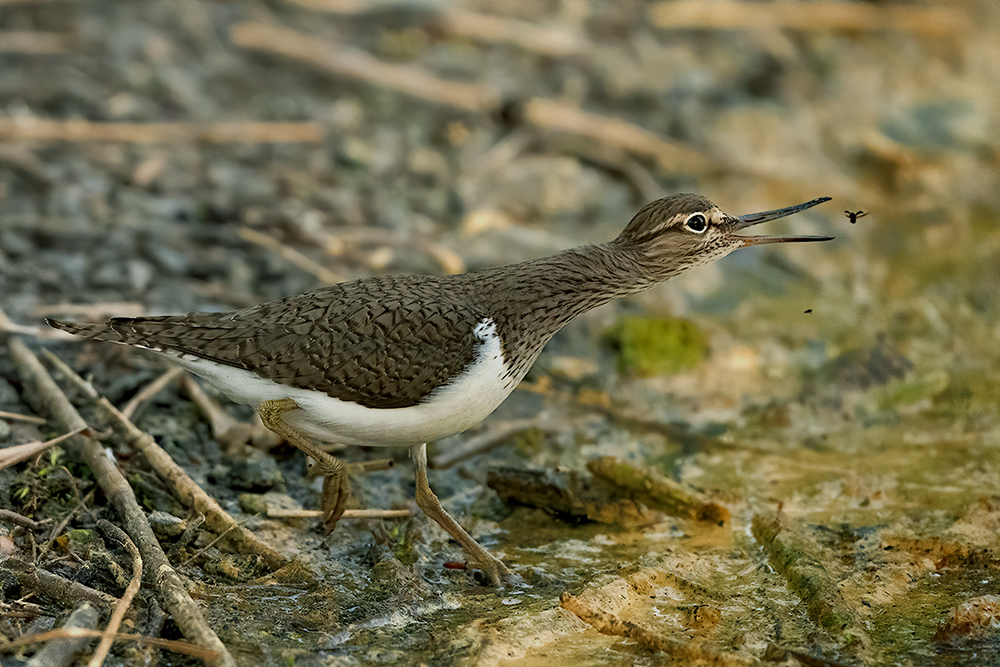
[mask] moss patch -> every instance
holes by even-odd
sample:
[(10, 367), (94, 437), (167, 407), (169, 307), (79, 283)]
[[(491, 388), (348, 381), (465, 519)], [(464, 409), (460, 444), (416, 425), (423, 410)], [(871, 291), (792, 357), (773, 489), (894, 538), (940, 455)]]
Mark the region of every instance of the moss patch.
[(605, 331), (602, 338), (616, 353), (619, 371), (628, 375), (644, 377), (669, 374), (693, 367), (706, 357), (709, 349), (707, 336), (691, 321), (686, 319), (630, 316)]

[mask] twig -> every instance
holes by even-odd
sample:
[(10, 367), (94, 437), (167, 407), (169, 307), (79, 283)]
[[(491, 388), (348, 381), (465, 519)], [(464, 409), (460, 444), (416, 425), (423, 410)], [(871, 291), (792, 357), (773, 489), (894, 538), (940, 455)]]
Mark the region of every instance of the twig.
[(728, 509), (717, 503), (705, 500), (697, 496), (692, 490), (677, 482), (666, 477), (647, 470), (641, 470), (613, 456), (605, 456), (588, 462), (587, 467), (593, 474), (639, 495), (641, 500), (652, 507), (676, 516), (686, 517), (700, 521), (715, 523), (722, 523), (728, 521), (731, 515)]
[(701, 172), (719, 167), (705, 155), (681, 144), (667, 140), (652, 132), (626, 121), (590, 113), (570, 104), (542, 98), (533, 98), (524, 103), (521, 113), (524, 120), (536, 127), (570, 134), (599, 142), (606, 145), (623, 149), (631, 153), (655, 159), (664, 170), (676, 172)]
[[(388, 470), (394, 468), (394, 461), (391, 459), (374, 459), (365, 461), (353, 462), (346, 464), (346, 469), (348, 474), (355, 475), (372, 472)], [(313, 465), (307, 472), (311, 478), (320, 475), (323, 465)]]
[(139, 589), (141, 583), (143, 570), (142, 558), (136, 546), (124, 531), (104, 519), (97, 521), (97, 526), (105, 536), (121, 542), (130, 555), (132, 562), (132, 577), (120, 601), (116, 606), (106, 627), (96, 650), (88, 663), (88, 667), (100, 667), (108, 653), (127, 610)]
[[(52, 639), (34, 655), (25, 667), (64, 667), (70, 665), (87, 644), (87, 637), (81, 636), (66, 635)], [(87, 601), (78, 606), (70, 615), (60, 630), (79, 629), (92, 629), (96, 626), (99, 616), (98, 610)]]
[(219, 534), (207, 544), (192, 555), (179, 564), (181, 567), (194, 560), (221, 540), (232, 531), (238, 528), (241, 529), (245, 529), (244, 524), (258, 515), (253, 515), (232, 526), (225, 531)]
[(751, 527), (753, 536), (764, 548), (771, 566), (787, 580), (790, 589), (802, 600), (809, 617), (815, 624), (835, 634), (846, 644), (859, 643), (863, 650), (871, 644), (862, 622), (839, 590), (838, 582), (828, 569), (824, 566), (817, 547), (802, 536), (780, 512), (761, 512), (753, 516)]
[(197, 141), (209, 143), (315, 143), (323, 140), (324, 132), (319, 124), (311, 122), (264, 122), (240, 121), (217, 123), (157, 123), (141, 124), (119, 123), (103, 123), (80, 120), (63, 121), (37, 118), (0, 118), (0, 139), (28, 141), (119, 142), (145, 144), (168, 144), (187, 141)]
[(35, 521), (14, 511), (8, 509), (0, 508), (0, 520), (8, 521), (33, 530), (37, 530), (47, 523), (51, 522), (51, 519), (46, 519), (42, 521)]
[(500, 97), (488, 88), (440, 79), (424, 68), (413, 65), (385, 63), (362, 51), (342, 46), (289, 29), (258, 22), (248, 22), (234, 26), (231, 31), (231, 38), (234, 44), (246, 48), (278, 55), (310, 64), (332, 74), (360, 80), (449, 107), (474, 112), (488, 112), (500, 105)]
[(10, 557), (0, 563), (0, 570), (5, 570), (11, 573), (21, 586), (48, 598), (58, 601), (70, 608), (82, 602), (89, 602), (109, 610), (119, 603), (117, 598), (47, 571), (17, 557)]
[(228, 448), (247, 443), (251, 439), (253, 432), (253, 425), (238, 421), (221, 408), (202, 388), (190, 374), (185, 374), (180, 382), (185, 393), (198, 408), (209, 424), (214, 439)]
[(536, 417), (513, 420), (489, 427), (486, 431), (464, 441), (459, 445), (451, 448), (433, 457), (430, 462), (430, 467), (434, 469), (446, 469), (461, 461), (491, 450), (515, 434), (532, 429), (538, 429), (548, 432), (556, 432), (565, 427), (566, 423), (555, 423), (550, 419)]
[[(578, 55), (586, 52), (589, 44), (580, 36), (560, 27), (546, 27), (533, 22), (505, 17), (497, 14), (484, 14), (453, 5), (444, 5), (434, 14), (431, 22), (438, 31), (468, 38), (477, 42), (511, 44), (543, 56), (558, 57)], [(344, 15), (359, 15), (371, 10), (373, 5), (370, 1), (348, 0), (287, 0), (311, 10)]]
[[(20, 334), (34, 336), (39, 336), (43, 334), (43, 327), (20, 325), (10, 320), (4, 312), (0, 309), (0, 332)], [(51, 330), (57, 333), (65, 333), (54, 330)], [(49, 326), (44, 329), (51, 329)]]
[(543, 56), (554, 57), (564, 57), (584, 54), (592, 46), (579, 35), (559, 27), (548, 27), (532, 22), (504, 17), (494, 14), (483, 14), (456, 6), (448, 6), (441, 11), (434, 21), (434, 26), (443, 32), (462, 36), (480, 42), (510, 44)]
[(288, 560), (272, 548), (260, 541), (252, 533), (242, 526), (188, 476), (155, 441), (149, 434), (140, 430), (129, 421), (103, 396), (97, 403), (98, 412), (112, 423), (113, 428), (123, 436), (128, 443), (140, 451), (157, 473), (185, 505), (205, 515), (208, 526), (217, 534), (232, 532), (229, 538), (240, 553), (249, 553), (260, 557), (267, 568), (273, 571), (286, 565)]
[(465, 272), (465, 260), (456, 252), (442, 244), (421, 236), (399, 231), (368, 227), (338, 229), (335, 235), (324, 231), (318, 231), (310, 233), (326, 250), (331, 256), (341, 256), (346, 252), (346, 243), (358, 243), (384, 244), (396, 247), (411, 248), (428, 255), (437, 262), (445, 273), (454, 274)]
[(945, 37), (960, 37), (970, 29), (970, 16), (957, 6), (912, 6), (820, 1), (806, 3), (783, 1), (763, 3), (720, 0), (709, 3), (698, 0), (681, 0), (676, 2), (662, 2), (654, 4), (649, 10), (650, 21), (657, 27), (667, 29), (743, 29), (760, 27), (824, 32), (834, 30), (898, 31)]
[(121, 412), (126, 419), (132, 420), (138, 411), (145, 406), (145, 402), (151, 399), (162, 390), (184, 373), (184, 369), (177, 366), (173, 366), (162, 374), (155, 380), (135, 395), (124, 407)]
[[(443, 80), (424, 68), (415, 65), (384, 63), (363, 52), (342, 46), (285, 28), (254, 22), (236, 25), (231, 32), (232, 42), (243, 47), (283, 56), (307, 63), (332, 74), (360, 80), (435, 103), (466, 111), (482, 113), (497, 113), (503, 104), (502, 97), (489, 87)], [(667, 140), (645, 129), (622, 120), (589, 113), (569, 104), (541, 98), (533, 98), (523, 102), (505, 105), (513, 110), (509, 115), (518, 121), (527, 122), (539, 128), (565, 132), (625, 149), (636, 154), (655, 158), (666, 170), (688, 172), (720, 168), (718, 163), (692, 149)]]
[(239, 228), (237, 232), (242, 239), (254, 243), (274, 252), (295, 266), (315, 276), (324, 284), (333, 284), (341, 282), (345, 279), (339, 274), (324, 267), (297, 250), (283, 243), (274, 237), (245, 226)]
[(43, 425), (47, 423), (47, 420), (43, 418), (31, 415), (26, 415), (0, 410), (0, 418), (16, 421), (20, 421)]
[[(395, 510), (364, 509), (347, 509), (341, 518), (348, 519), (382, 519), (405, 518), (413, 515), (409, 509)], [(321, 510), (289, 509), (267, 509), (267, 518), (310, 518), (323, 517), (325, 513)]]
[(0, 470), (9, 467), (43, 452), (49, 448), (66, 440), (71, 437), (79, 434), (88, 429), (86, 425), (72, 432), (57, 437), (48, 441), (42, 442), (37, 441), (0, 449)]
[[(129, 641), (152, 646), (162, 649), (204, 660), (209, 664), (216, 664), (219, 659), (219, 652), (184, 641), (169, 640), (132, 634), (119, 633), (114, 636), (115, 641)], [(92, 638), (101, 637), (103, 632), (95, 629), (77, 628), (62, 628), (57, 630), (31, 635), (23, 636), (0, 645), (0, 650), (7, 650), (35, 643), (65, 638)]]
[[(114, 463), (106, 457), (100, 443), (82, 434), (70, 439), (76, 450), (90, 468), (109, 502), (123, 520), (128, 534), (135, 542), (150, 568), (152, 585), (184, 636), (218, 653), (212, 664), (224, 667), (235, 667), (235, 663), (225, 646), (206, 622), (198, 607), (190, 597), (182, 580), (170, 565), (130, 487)], [(35, 356), (17, 337), (9, 342), (10, 353), (38, 409), (44, 408), (54, 420), (65, 428), (74, 430), (87, 427), (84, 421)]]
[(29, 31), (0, 31), (0, 52), (30, 55), (43, 55), (64, 53), (66, 49), (67, 35), (49, 32)]
[[(42, 546), (40, 550), (42, 554), (48, 554), (51, 550), (52, 546), (57, 538), (59, 537), (72, 519), (85, 505), (87, 500), (91, 500), (97, 489), (92, 489), (84, 500), (79, 498), (77, 503), (49, 533), (47, 538)], [(78, 495), (78, 491), (74, 482), (74, 492)]]
[(663, 651), (682, 664), (710, 665), (720, 667), (740, 667), (752, 665), (754, 661), (736, 655), (720, 653), (714, 646), (705, 641), (689, 641), (670, 638), (643, 625), (619, 619), (616, 614), (603, 610), (593, 603), (565, 592), (560, 597), (560, 606), (573, 614), (602, 634), (625, 637), (637, 641), (651, 651)]

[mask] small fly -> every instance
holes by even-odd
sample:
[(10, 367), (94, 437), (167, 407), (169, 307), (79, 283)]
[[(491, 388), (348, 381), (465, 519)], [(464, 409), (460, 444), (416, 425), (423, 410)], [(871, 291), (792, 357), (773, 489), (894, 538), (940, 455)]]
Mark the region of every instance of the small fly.
[(868, 215), (868, 212), (861, 211), (853, 212), (845, 210), (845, 214), (849, 219), (852, 224), (856, 223), (858, 218)]

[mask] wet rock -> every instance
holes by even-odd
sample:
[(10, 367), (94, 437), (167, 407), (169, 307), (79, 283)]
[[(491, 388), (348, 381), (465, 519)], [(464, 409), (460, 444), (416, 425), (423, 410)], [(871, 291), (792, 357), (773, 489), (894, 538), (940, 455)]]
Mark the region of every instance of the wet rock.
[(979, 597), (973, 598), (957, 606), (949, 615), (943, 624), (939, 624), (934, 639), (939, 642), (951, 642), (962, 639), (967, 640), (974, 640), (1000, 636), (1000, 597), (993, 595), (986, 595)]
[(9, 408), (18, 405), (20, 401), (17, 390), (4, 378), (0, 376), (0, 405)]
[(263, 491), (272, 489), (276, 487), (283, 489), (285, 485), (284, 479), (274, 459), (262, 451), (250, 448), (244, 448), (245, 456), (232, 462), (229, 472), (229, 481), (232, 487), (236, 489), (251, 491)]
[(163, 511), (158, 510), (149, 514), (147, 518), (152, 529), (159, 539), (172, 538), (176, 537), (182, 534), (187, 525), (185, 521), (173, 515)]
[(633, 526), (650, 524), (656, 521), (656, 514), (630, 498), (618, 494), (610, 487), (571, 471), (532, 471), (508, 468), (490, 470), (487, 477), (487, 485), (495, 490), (503, 502), (540, 509), (562, 520), (575, 523), (589, 521)]
[(848, 388), (865, 389), (884, 384), (894, 379), (902, 378), (913, 368), (913, 364), (898, 348), (883, 340), (871, 349), (857, 348), (846, 352), (830, 362), (823, 370), (822, 375), (831, 379), (837, 384)]

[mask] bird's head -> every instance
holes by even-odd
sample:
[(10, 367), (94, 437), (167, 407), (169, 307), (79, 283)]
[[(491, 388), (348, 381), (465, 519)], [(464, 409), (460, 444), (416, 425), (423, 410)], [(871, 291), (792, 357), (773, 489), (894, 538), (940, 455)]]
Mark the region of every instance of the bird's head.
[(692, 267), (719, 259), (740, 248), (751, 246), (778, 243), (825, 241), (833, 238), (824, 236), (745, 236), (738, 233), (753, 225), (794, 214), (829, 200), (829, 197), (822, 197), (797, 205), (775, 210), (738, 216), (729, 215), (707, 198), (694, 194), (678, 194), (649, 203), (637, 213), (614, 242), (638, 253), (643, 263), (655, 273), (653, 279), (662, 280), (678, 274)]

